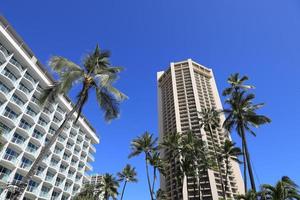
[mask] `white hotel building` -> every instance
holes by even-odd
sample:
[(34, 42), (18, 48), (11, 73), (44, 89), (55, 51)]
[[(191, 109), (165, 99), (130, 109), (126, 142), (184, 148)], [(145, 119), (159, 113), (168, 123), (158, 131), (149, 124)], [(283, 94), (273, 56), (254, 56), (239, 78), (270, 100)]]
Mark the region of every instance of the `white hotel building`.
[[(56, 104), (43, 108), (39, 106), (37, 102), (42, 90), (53, 83), (53, 79), (42, 66), (31, 51), (9, 24), (1, 15), (0, 18), (0, 126), (2, 130), (2, 134), (0, 138), (3, 147), (0, 153), (0, 199), (5, 199), (7, 194), (6, 185), (20, 181), (27, 172), (33, 162), (37, 157), (43, 145), (50, 139), (52, 135), (62, 122), (66, 113), (72, 109), (72, 104), (68, 98), (61, 96)], [(93, 153), (95, 153), (95, 149), (92, 145), (100, 142), (94, 130), (90, 125), (85, 118), (81, 117), (76, 125), (70, 121), (64, 131), (59, 137), (52, 147), (47, 158), (44, 159), (36, 174), (30, 182), (22, 198), (28, 200), (40, 199), (63, 200), (71, 199), (80, 189), (84, 182), (89, 179), (85, 172), (93, 169), (89, 163), (94, 161)]]
[[(203, 109), (214, 108), (218, 110), (222, 110), (222, 106), (212, 70), (201, 65), (189, 59), (181, 62), (171, 63), (169, 68), (165, 71), (157, 72), (158, 94), (159, 126), (160, 141), (166, 134), (174, 132), (184, 133), (191, 130), (208, 145), (209, 150), (213, 152), (212, 140), (221, 147), (227, 138), (222, 128), (214, 129), (212, 138), (200, 127), (198, 111)], [(199, 199), (199, 192), (196, 177), (185, 177), (184, 186), (178, 183), (176, 179), (176, 171), (179, 166), (178, 160), (174, 160), (169, 166), (165, 177), (161, 177), (161, 188), (167, 192), (168, 200), (195, 200)], [(222, 198), (221, 180), (217, 171), (209, 170), (201, 173), (200, 189), (203, 200), (217, 200)], [(243, 182), (239, 166), (237, 162), (231, 160), (228, 179), (228, 187), (226, 193), (227, 197), (235, 199), (238, 194), (242, 194), (244, 190)], [(222, 163), (222, 171), (223, 181), (225, 178), (225, 163)], [(163, 152), (165, 157), (170, 156), (168, 150)], [(221, 121), (225, 121), (225, 116), (221, 114)]]

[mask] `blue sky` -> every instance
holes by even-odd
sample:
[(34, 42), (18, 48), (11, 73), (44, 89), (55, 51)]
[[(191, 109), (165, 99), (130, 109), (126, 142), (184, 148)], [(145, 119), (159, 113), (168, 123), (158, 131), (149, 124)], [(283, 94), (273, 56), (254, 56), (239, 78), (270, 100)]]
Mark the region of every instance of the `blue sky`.
[[(253, 0), (249, 1), (231, 0), (190, 0), (186, 1), (174, 0), (111, 0), (61, 1), (57, 0), (47, 1), (30, 0), (26, 1), (2, 1), (0, 10), (44, 64), (53, 55), (60, 55), (80, 63), (84, 54), (92, 50), (98, 42), (102, 48), (112, 50), (111, 64), (125, 67), (117, 86), (128, 95), (129, 99), (121, 105), (121, 118), (109, 124), (103, 122), (102, 114), (96, 108), (96, 104), (92, 98), (83, 111), (101, 137), (101, 144), (97, 145), (96, 160), (93, 164), (95, 171), (100, 173), (109, 172), (116, 173), (128, 162), (137, 167), (140, 183), (128, 186), (126, 199), (135, 200), (148, 199), (143, 162), (142, 158), (127, 159), (130, 141), (147, 130), (157, 135), (156, 72), (166, 69), (169, 63), (190, 58), (214, 70), (219, 91), (226, 87), (226, 79), (231, 73), (238, 72), (248, 75), (256, 88), (257, 102), (267, 102), (261, 112), (272, 118), (272, 123), (257, 130), (257, 137), (249, 137), (249, 144), (255, 171), (257, 175), (257, 184), (266, 183), (273, 183), (283, 175), (287, 175), (300, 184), (300, 158), (299, 141), (300, 105), (299, 107), (300, 89), (299, 79), (300, 71), (300, 2), (296, 0)], [(235, 141), (239, 143), (239, 139), (233, 133)]]

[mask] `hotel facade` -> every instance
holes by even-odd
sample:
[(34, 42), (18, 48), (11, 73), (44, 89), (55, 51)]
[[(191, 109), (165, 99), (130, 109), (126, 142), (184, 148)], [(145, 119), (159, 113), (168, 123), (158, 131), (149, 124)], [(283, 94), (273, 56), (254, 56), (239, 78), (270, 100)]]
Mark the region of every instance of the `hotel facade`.
[[(171, 63), (169, 68), (165, 71), (157, 72), (158, 96), (159, 128), (160, 141), (167, 133), (178, 132), (182, 134), (191, 130), (197, 135), (207, 144), (209, 150), (213, 152), (212, 139), (219, 145), (223, 145), (226, 137), (221, 127), (213, 131), (213, 139), (200, 127), (198, 111), (209, 108), (222, 109), (222, 105), (220, 99), (212, 70), (205, 67), (189, 59), (181, 62)], [(199, 195), (198, 186), (193, 185), (198, 181), (195, 181), (196, 177), (184, 177), (184, 185), (178, 184), (176, 178), (176, 170), (179, 166), (178, 161), (174, 160), (174, 162), (170, 163), (165, 177), (161, 176), (161, 188), (167, 192), (168, 200), (199, 200)], [(217, 200), (222, 198), (222, 188), (218, 171), (209, 170), (201, 174), (200, 186), (203, 200)], [(243, 182), (239, 166), (237, 162), (231, 160), (230, 165), (228, 182), (230, 182), (226, 192), (228, 198), (235, 198), (238, 194), (242, 194), (244, 190)], [(225, 180), (225, 171), (223, 162), (222, 167), (222, 175)], [(164, 157), (168, 156), (166, 149), (161, 153)], [(224, 115), (221, 115), (221, 122), (225, 121)]]
[[(0, 15), (0, 123), (1, 133), (0, 140), (2, 147), (0, 154), (0, 199), (6, 199), (8, 194), (6, 187), (9, 184), (21, 181), (38, 155), (41, 149), (58, 128), (64, 119), (66, 113), (72, 109), (73, 105), (67, 97), (60, 96), (56, 103), (42, 107), (39, 105), (38, 100), (43, 89), (53, 84), (54, 80), (43, 67), (28, 47), (4, 18)], [(72, 120), (68, 122), (64, 130), (52, 147), (47, 156), (40, 165), (34, 177), (30, 181), (22, 198), (28, 200), (40, 199), (63, 200), (69, 200), (79, 191), (84, 182), (88, 181), (87, 171), (93, 170), (89, 162), (95, 161), (93, 155), (96, 151), (93, 145), (99, 143), (99, 139), (96, 135), (95, 131), (84, 117), (80, 117), (76, 124), (72, 123), (75, 117), (74, 115)]]

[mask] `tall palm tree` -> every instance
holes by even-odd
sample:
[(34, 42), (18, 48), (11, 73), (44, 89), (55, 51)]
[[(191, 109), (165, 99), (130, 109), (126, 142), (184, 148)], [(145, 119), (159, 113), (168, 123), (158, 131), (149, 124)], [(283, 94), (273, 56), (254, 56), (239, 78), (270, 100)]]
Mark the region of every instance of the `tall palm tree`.
[(152, 187), (151, 189), (154, 194), (155, 188), (155, 183), (157, 179), (157, 170), (161, 173), (159, 174), (165, 175), (165, 172), (166, 164), (164, 160), (162, 160), (159, 152), (156, 151), (152, 153), (150, 158), (149, 159), (149, 163), (153, 168), (153, 172)]
[[(227, 116), (223, 124), (224, 127), (230, 132), (234, 127), (242, 140), (242, 148), (244, 161), (245, 162), (244, 170), (246, 170), (246, 165), (247, 163), (248, 172), (250, 179), (252, 191), (256, 192), (255, 183), (250, 158), (246, 137), (246, 131), (250, 133), (255, 136), (257, 135), (252, 131), (251, 127), (258, 127), (261, 125), (272, 122), (267, 116), (257, 114), (256, 111), (264, 105), (263, 103), (259, 104), (253, 104), (253, 100), (255, 97), (255, 95), (246, 93), (246, 91), (241, 91), (237, 92), (233, 92), (231, 96), (225, 103), (229, 105), (229, 109), (224, 109), (224, 111)], [(248, 190), (245, 184), (245, 192)]]
[(133, 167), (129, 164), (127, 164), (123, 170), (117, 174), (119, 178), (118, 181), (123, 182), (124, 180), (124, 183), (121, 195), (121, 200), (123, 199), (123, 197), (127, 183), (131, 182), (134, 183), (138, 181), (136, 177), (137, 175), (137, 171), (136, 173), (135, 167)]
[(233, 93), (233, 92), (237, 92), (241, 90), (255, 89), (254, 88), (254, 86), (250, 85), (246, 85), (243, 83), (249, 79), (247, 76), (245, 76), (239, 77), (239, 73), (233, 73), (235, 74), (231, 74), (227, 81), (230, 85), (230, 87), (224, 89), (223, 93), (222, 94), (223, 96), (227, 96)]
[(149, 172), (149, 165), (150, 159), (154, 151), (155, 152), (156, 152), (158, 148), (157, 145), (157, 138), (153, 138), (153, 134), (151, 134), (147, 132), (146, 131), (143, 135), (138, 137), (131, 142), (131, 146), (132, 152), (130, 153), (129, 158), (131, 158), (139, 155), (143, 153), (145, 157), (145, 163), (147, 178), (148, 186), (150, 194), (151, 200), (154, 200), (153, 193), (151, 185), (150, 177)]
[(115, 200), (117, 199), (118, 193), (119, 182), (117, 180), (112, 174), (107, 173), (103, 175), (102, 181), (97, 187), (99, 188), (99, 192), (102, 192), (105, 200), (109, 200), (110, 197)]
[(229, 164), (231, 160), (236, 162), (240, 163), (238, 156), (242, 155), (241, 149), (240, 148), (235, 146), (235, 143), (227, 139), (224, 144), (221, 148), (220, 160), (224, 161), (225, 163), (226, 172), (225, 173), (225, 191), (227, 191), (228, 185), (229, 165)]
[(19, 189), (15, 193), (13, 199), (18, 200), (25, 189), (30, 179), (31, 179), (42, 160), (63, 130), (67, 122), (71, 120), (73, 116), (77, 114), (77, 116), (74, 123), (76, 123), (88, 98), (89, 94), (94, 90), (96, 94), (97, 101), (100, 107), (104, 112), (104, 117), (107, 122), (119, 116), (119, 102), (125, 99), (127, 97), (114, 87), (111, 85), (116, 81), (118, 74), (122, 69), (119, 67), (112, 67), (109, 61), (110, 53), (107, 51), (101, 51), (97, 45), (94, 51), (85, 57), (82, 67), (76, 64), (63, 57), (55, 56), (51, 58), (49, 63), (52, 69), (57, 72), (60, 77), (60, 80), (44, 91), (44, 93), (40, 99), (42, 105), (46, 102), (50, 103), (56, 101), (59, 95), (67, 95), (75, 83), (76, 84), (80, 84), (82, 87), (77, 96), (77, 100), (75, 105), (69, 113), (67, 113), (63, 122), (50, 139), (50, 140), (42, 149), (39, 155), (22, 181), (21, 185), (18, 185)]
[[(170, 167), (178, 161), (180, 161), (181, 153), (183, 148), (182, 143), (182, 134), (177, 132), (173, 132), (169, 133), (166, 133), (159, 145), (160, 150), (164, 151), (164, 160), (167, 161), (168, 166)], [(176, 188), (182, 182), (183, 178), (180, 168), (177, 168), (175, 172), (176, 172)], [(179, 199), (179, 195), (177, 190), (176, 193), (176, 198)]]
[(205, 131), (209, 131), (208, 132), (211, 138), (214, 154), (216, 161), (219, 175), (221, 183), (222, 192), (223, 194), (223, 198), (226, 200), (226, 192), (224, 184), (223, 177), (221, 169), (221, 164), (219, 158), (218, 160), (219, 155), (217, 151), (218, 147), (219, 148), (218, 144), (215, 143), (215, 138), (213, 134), (213, 130), (216, 130), (219, 126), (220, 128), (220, 111), (218, 111), (214, 109), (203, 109), (202, 111), (198, 112), (200, 116), (200, 118), (199, 119), (201, 128), (204, 128)]
[(297, 184), (288, 177), (287, 176), (283, 176), (280, 181), (277, 182), (274, 186), (267, 184), (265, 184), (261, 186), (262, 190), (262, 199), (269, 200), (295, 200), (293, 199), (299, 200), (300, 198), (299, 188)]
[[(205, 172), (213, 166), (210, 154), (207, 149), (205, 143), (201, 139), (201, 138), (191, 131), (184, 133), (172, 133), (166, 134), (163, 140), (160, 144), (160, 147), (164, 149), (169, 155), (165, 156), (169, 164), (170, 163), (178, 161), (180, 166), (176, 171), (176, 176), (179, 181), (180, 179), (180, 184), (184, 184), (184, 179), (188, 177), (194, 177), (194, 194), (196, 194), (196, 186), (198, 183), (199, 198), (202, 199), (200, 182), (202, 177), (202, 173)], [(196, 185), (196, 179), (198, 182)], [(179, 199), (178, 193), (177, 198)]]

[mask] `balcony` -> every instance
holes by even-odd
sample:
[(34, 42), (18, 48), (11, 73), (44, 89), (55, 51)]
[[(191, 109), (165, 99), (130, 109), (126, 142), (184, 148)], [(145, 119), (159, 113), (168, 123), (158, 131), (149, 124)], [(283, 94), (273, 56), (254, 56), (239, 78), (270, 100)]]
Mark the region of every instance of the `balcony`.
[(88, 153), (88, 157), (93, 163), (95, 161), (95, 157), (90, 153)]
[(35, 186), (28, 186), (27, 189), (27, 191), (32, 193), (36, 193), (37, 189), (37, 187)]
[(17, 160), (17, 156), (6, 153), (5, 152), (3, 159), (8, 161), (13, 164), (16, 164)]
[(2, 44), (0, 44), (0, 48), (1, 52), (6, 56), (4, 57), (8, 57), (10, 54), (10, 53)]
[(54, 174), (53, 176), (47, 175), (46, 174), (45, 181), (47, 181), (51, 183), (53, 181), (54, 177)]
[(93, 167), (87, 162), (86, 161), (86, 165), (89, 170), (93, 170)]
[(2, 83), (0, 83), (0, 92), (1, 90), (4, 94), (8, 94), (11, 90), (6, 86)]
[(32, 154), (36, 157), (37, 155), (37, 148), (35, 148), (27, 146), (26, 151), (31, 153)]
[(2, 74), (8, 78), (13, 82), (14, 82), (18, 79), (17, 78), (13, 73), (6, 69), (5, 68), (2, 72)]
[(27, 71), (24, 76), (24, 77), (30, 81), (31, 81), (32, 84), (35, 84), (37, 82), (30, 74), (29, 75)]
[(50, 195), (49, 191), (43, 191), (43, 189), (40, 193), (40, 197), (44, 198), (45, 199), (49, 199)]
[(0, 181), (5, 182), (7, 182), (10, 174), (0, 172)]
[(31, 91), (21, 83), (18, 88), (26, 94), (28, 95)]
[(13, 58), (11, 58), (10, 61), (11, 65), (12, 64), (20, 70), (21, 73), (23, 71), (23, 67), (22, 66), (18, 61)]

